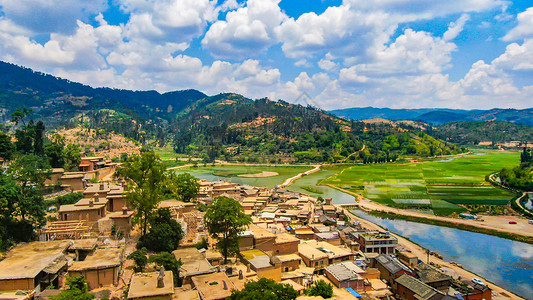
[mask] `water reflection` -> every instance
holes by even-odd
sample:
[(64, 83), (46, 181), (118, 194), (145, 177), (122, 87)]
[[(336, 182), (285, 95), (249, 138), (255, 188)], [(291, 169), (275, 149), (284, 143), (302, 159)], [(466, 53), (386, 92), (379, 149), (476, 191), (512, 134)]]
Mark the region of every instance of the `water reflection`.
[(424, 247), (441, 254), (445, 261), (454, 261), (462, 265), (466, 269), (473, 272), (502, 287), (518, 294), (528, 299), (533, 299), (533, 245), (522, 243), (487, 235), (450, 228), (399, 220), (381, 219), (367, 214), (361, 211), (354, 210), (355, 214), (379, 225), (391, 231), (406, 237)]

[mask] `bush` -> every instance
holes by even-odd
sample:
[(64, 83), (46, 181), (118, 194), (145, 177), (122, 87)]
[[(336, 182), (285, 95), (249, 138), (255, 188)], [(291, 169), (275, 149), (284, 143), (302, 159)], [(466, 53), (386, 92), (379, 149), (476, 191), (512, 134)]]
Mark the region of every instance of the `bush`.
[(277, 283), (270, 279), (262, 278), (255, 282), (254, 281), (246, 283), (244, 289), (240, 291), (233, 290), (230, 298), (228, 299), (235, 300), (253, 300), (257, 299), (270, 300), (292, 300), (297, 298), (298, 292), (291, 286), (287, 284), (283, 284)]
[(181, 286), (180, 282), (179, 281), (179, 276), (180, 268), (182, 265), (181, 258), (180, 260), (176, 260), (175, 256), (172, 254), (168, 252), (161, 252), (161, 253), (154, 255), (150, 257), (149, 262), (152, 262), (159, 266), (163, 266), (165, 270), (169, 270), (173, 272), (174, 280), (175, 284), (179, 286)]
[(129, 255), (128, 255), (127, 259), (129, 259), (133, 260), (135, 264), (134, 269), (135, 272), (141, 272), (143, 271), (146, 264), (148, 263), (147, 252), (145, 248), (141, 248), (143, 249), (137, 250)]
[(309, 296), (320, 296), (326, 299), (327, 298), (331, 298), (333, 295), (333, 288), (331, 284), (321, 280), (314, 282), (314, 285), (309, 288), (305, 291), (305, 294)]
[(84, 277), (81, 275), (79, 276), (71, 277), (67, 277), (67, 284), (69, 288), (60, 292), (61, 293), (57, 296), (49, 298), (52, 300), (91, 300), (95, 298), (94, 295), (87, 292), (88, 290), (87, 283)]

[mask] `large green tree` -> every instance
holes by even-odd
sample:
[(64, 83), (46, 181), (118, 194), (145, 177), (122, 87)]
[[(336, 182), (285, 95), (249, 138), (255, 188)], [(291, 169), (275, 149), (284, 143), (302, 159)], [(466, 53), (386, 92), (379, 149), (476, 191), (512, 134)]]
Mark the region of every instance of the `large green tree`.
[(44, 216), (44, 200), (42, 192), (45, 180), (50, 176), (49, 166), (43, 158), (33, 154), (18, 156), (9, 166), (7, 173), (18, 185), (18, 190), (15, 207), (15, 215), (20, 217), (23, 220), (29, 221), (34, 226), (39, 226), (43, 225), (45, 221)]
[(227, 261), (227, 257), (231, 255), (239, 252), (239, 246), (238, 242), (240, 233), (251, 223), (251, 218), (244, 213), (244, 210), (238, 201), (227, 197), (216, 197), (213, 202), (213, 205), (209, 206), (204, 217), (205, 223), (211, 236), (219, 241), (217, 244), (224, 258), (226, 264)]
[(129, 203), (136, 211), (134, 219), (136, 223), (140, 224), (143, 238), (147, 234), (148, 221), (153, 212), (156, 208), (158, 204), (164, 197), (165, 183), (167, 179), (166, 167), (159, 157), (153, 152), (145, 152), (140, 155), (130, 157), (123, 165), (119, 171), (128, 181), (127, 192), (126, 196)]
[(298, 298), (298, 292), (294, 288), (287, 284), (283, 284), (277, 283), (270, 279), (262, 278), (257, 281), (253, 281), (246, 283), (244, 289), (240, 291), (234, 290), (232, 292), (232, 296), (228, 299), (235, 300), (254, 300), (258, 299), (267, 300), (292, 300)]
[(64, 169), (67, 171), (77, 171), (79, 167), (79, 165), (81, 161), (82, 154), (80, 146), (76, 144), (74, 144), (70, 143), (66, 145), (62, 151), (62, 155), (64, 163)]
[(183, 173), (176, 176), (172, 174), (170, 180), (169, 179), (170, 187), (174, 189), (175, 196), (178, 200), (186, 202), (190, 202), (190, 201), (195, 199), (198, 195), (199, 190), (200, 186), (197, 178), (193, 176), (188, 173)]
[(179, 243), (183, 236), (183, 232), (178, 222), (171, 217), (170, 209), (166, 208), (161, 208), (154, 212), (149, 221), (150, 226), (149, 231), (138, 244), (136, 248), (145, 248), (151, 251), (158, 252), (164, 251), (171, 252), (178, 248)]

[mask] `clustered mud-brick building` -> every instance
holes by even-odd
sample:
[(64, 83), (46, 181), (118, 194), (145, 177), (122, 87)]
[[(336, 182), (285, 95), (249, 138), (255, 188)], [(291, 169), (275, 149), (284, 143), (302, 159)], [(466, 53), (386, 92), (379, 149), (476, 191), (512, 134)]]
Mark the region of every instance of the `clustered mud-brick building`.
[[(17, 246), (9, 252), (5, 260), (0, 262), (0, 297), (21, 291), (26, 295), (39, 295), (48, 285), (61, 286), (65, 276), (83, 275), (91, 290), (112, 289), (120, 285), (124, 289), (129, 285), (128, 299), (226, 299), (233, 289), (242, 290), (247, 282), (265, 278), (290, 285), (300, 294), (316, 280), (325, 280), (333, 284), (336, 294), (343, 299), (353, 299), (363, 294), (368, 299), (385, 299), (392, 296), (402, 299), (456, 299), (450, 288), (458, 288), (451, 278), (432, 266), (421, 263), (416, 256), (400, 248), (396, 237), (388, 232), (370, 231), (348, 221), (342, 208), (333, 205), (330, 198), (322, 204), (307, 195), (286, 190), (255, 187), (227, 182), (214, 182), (201, 181), (201, 193), (197, 202), (210, 205), (216, 196), (230, 197), (239, 201), (253, 222), (239, 235), (240, 253), (225, 264), (203, 224), (203, 212), (196, 210), (196, 203), (186, 203), (174, 200), (161, 201), (158, 206), (167, 208), (182, 227), (185, 235), (179, 248), (171, 253), (182, 262), (179, 275), (184, 285), (179, 287), (174, 286), (172, 272), (163, 270), (133, 274), (124, 267), (126, 253), (123, 241), (109, 240), (112, 229), (127, 237), (131, 229), (131, 218), (134, 212), (128, 208), (122, 183), (100, 183), (87, 185), (83, 190), (84, 198), (73, 204), (61, 206), (58, 212), (59, 221), (51, 222), (40, 232), (41, 241)], [(469, 299), (480, 297), (491, 300), (490, 288), (477, 286), (469, 294)], [(209, 240), (207, 249), (198, 249), (193, 246), (204, 238)]]

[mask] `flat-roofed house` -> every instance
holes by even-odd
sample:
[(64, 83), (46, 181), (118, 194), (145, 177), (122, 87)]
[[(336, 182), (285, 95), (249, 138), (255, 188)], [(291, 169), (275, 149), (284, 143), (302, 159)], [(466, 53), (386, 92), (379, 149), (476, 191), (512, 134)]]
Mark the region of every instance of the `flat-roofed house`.
[(354, 263), (350, 261), (345, 261), (347, 262), (343, 262), (330, 265), (325, 268), (325, 272), (326, 276), (336, 287), (341, 288), (351, 288), (357, 291), (361, 291), (365, 290), (365, 286), (364, 279), (361, 274), (366, 272), (363, 270)]
[(211, 265), (203, 254), (199, 252), (197, 248), (191, 247), (186, 248), (180, 248), (172, 252), (176, 259), (181, 260), (183, 264), (181, 268), (180, 276), (184, 278), (188, 283), (191, 277), (215, 272), (216, 268)]
[(270, 256), (262, 250), (258, 249), (249, 250), (241, 251), (240, 254), (244, 264), (249, 264), (252, 270), (254, 270), (259, 278), (268, 278), (278, 282), (281, 280), (281, 269), (282, 263), (278, 257), (274, 256)]
[(361, 246), (361, 251), (366, 252), (370, 252), (384, 254), (393, 254), (396, 247), (398, 247), (398, 239), (394, 236), (387, 232), (382, 232), (374, 231), (372, 232), (359, 232), (357, 241)]
[(233, 283), (224, 272), (218, 272), (209, 274), (199, 275), (192, 278), (192, 283), (197, 290), (201, 300), (220, 300), (225, 299), (231, 296), (231, 291), (237, 288), (235, 286)]
[(81, 220), (86, 221), (90, 224), (94, 224), (100, 219), (106, 216), (107, 210), (107, 199), (103, 199), (97, 196), (91, 198), (85, 198), (80, 200), (75, 204), (61, 205), (58, 212), (59, 214), (59, 219), (62, 221), (72, 221)]
[[(335, 263), (354, 259), (354, 254), (348, 249), (339, 247), (326, 242), (320, 241), (310, 240), (312, 241), (303, 241), (299, 244), (298, 251), (304, 262), (308, 267), (322, 268)], [(325, 261), (321, 258), (325, 256)], [(320, 257), (320, 259), (316, 258)]]
[(160, 270), (159, 272), (141, 273), (137, 273), (133, 274), (129, 288), (127, 299), (132, 300), (172, 300), (174, 293), (173, 271), (163, 271), (163, 275)]
[(66, 240), (61, 240), (57, 241), (37, 242), (18, 245), (8, 252), (6, 258), (0, 262), (0, 291), (11, 291), (22, 290), (29, 291), (34, 290), (39, 292), (50, 285), (58, 286), (58, 273), (66, 269), (67, 261), (64, 256), (64, 252), (72, 243), (72, 241)]
[(119, 274), (121, 269), (124, 250), (124, 248), (112, 247), (114, 248), (102, 248), (96, 249), (94, 253), (88, 256), (82, 261), (74, 261), (68, 270), (69, 276), (77, 276), (82, 275), (86, 280), (90, 290), (106, 286), (115, 286), (118, 284)]

